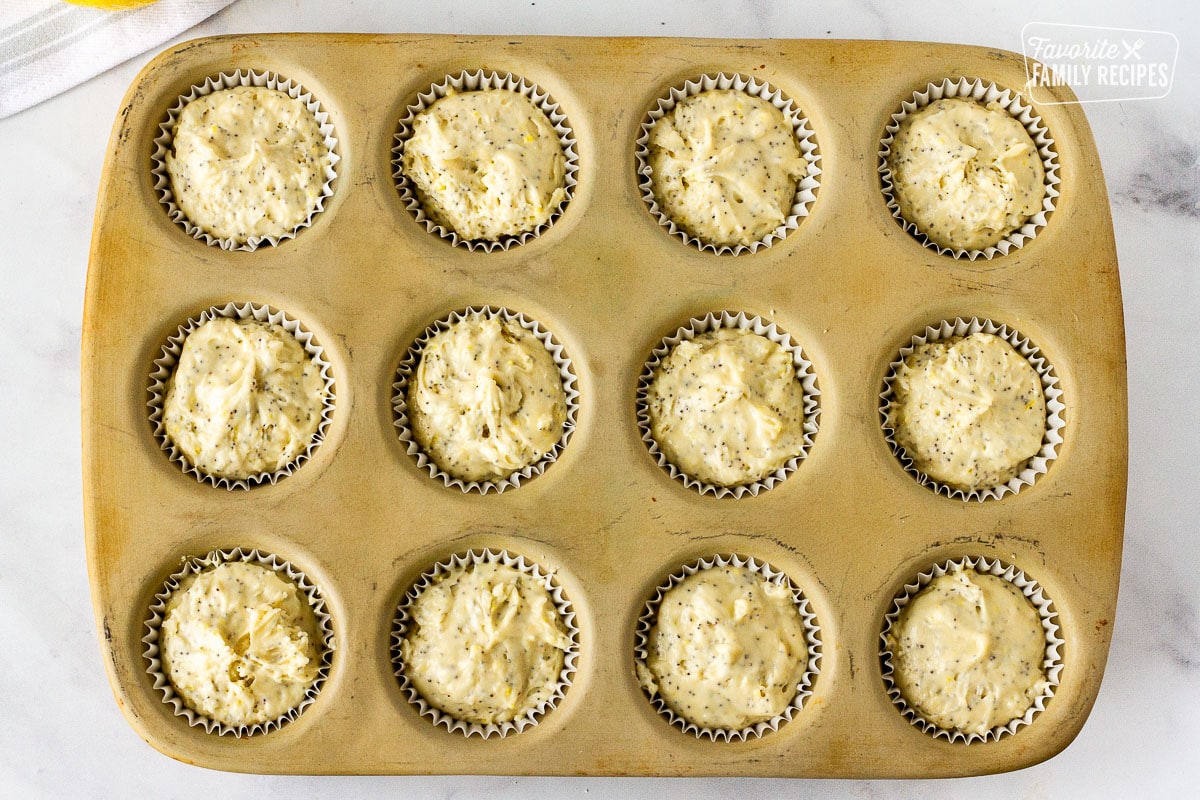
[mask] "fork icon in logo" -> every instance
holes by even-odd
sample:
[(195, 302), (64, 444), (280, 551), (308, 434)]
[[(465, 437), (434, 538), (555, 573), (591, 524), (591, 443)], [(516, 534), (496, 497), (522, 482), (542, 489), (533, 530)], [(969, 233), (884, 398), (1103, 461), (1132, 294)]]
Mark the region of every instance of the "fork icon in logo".
[(1121, 42), (1124, 49), (1123, 59), (1128, 60), (1131, 56), (1140, 61), (1142, 58), (1139, 51), (1145, 43), (1143, 39), (1139, 38), (1132, 44), (1122, 38)]

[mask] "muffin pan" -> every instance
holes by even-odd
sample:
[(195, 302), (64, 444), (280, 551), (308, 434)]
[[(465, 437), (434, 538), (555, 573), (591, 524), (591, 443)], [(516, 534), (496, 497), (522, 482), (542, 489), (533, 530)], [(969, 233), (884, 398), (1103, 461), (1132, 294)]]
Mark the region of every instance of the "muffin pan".
[[(914, 92), (946, 78), (972, 77), (1019, 91), (1025, 80), (1021, 56), (992, 49), (917, 43), (288, 34), (220, 37), (184, 43), (161, 54), (137, 77), (118, 114), (99, 191), (83, 325), (83, 451), (86, 543), (97, 626), (114, 694), (129, 722), (152, 746), (182, 761), (225, 770), (283, 773), (431, 773), (928, 777), (990, 773), (1030, 766), (1061, 751), (1079, 732), (1100, 688), (1115, 608), (1124, 523), (1127, 422), (1122, 309), (1111, 218), (1095, 145), (1079, 105), (1037, 106), (1059, 156), (1059, 198), (1044, 228), (1022, 247), (988, 260), (956, 260), (924, 246), (894, 220), (882, 191), (878, 152), (891, 116)], [(235, 739), (188, 725), (156, 691), (143, 640), (155, 594), (186, 559), (237, 546), (288, 560), (321, 590), (337, 644), (326, 683), (306, 711), (277, 730)], [(396, 611), (413, 583), (440, 560), (488, 548), (520, 556), (550, 574), (572, 602), (580, 642), (575, 674), (558, 705), (518, 734), (481, 739), (435, 725), (407, 698), (392, 668), (391, 637)], [(768, 562), (801, 590), (819, 624), (822, 661), (802, 708), (776, 730), (741, 741), (703, 739), (672, 726), (638, 687), (633, 661), (639, 619), (657, 587), (685, 565), (723, 555)], [(146, 390), (164, 345), (190, 317), (230, 302), (269, 305), (309, 330), (330, 364), (338, 398), (322, 444), (289, 477), (234, 491), (197, 481), (172, 462), (155, 437)], [(399, 439), (392, 399), (398, 366), (426, 327), (460, 309), (488, 304), (536, 318), (570, 354), (579, 394), (575, 430), (550, 468), (503, 493), (466, 493), (430, 477)], [(968, 557), (998, 559), (1038, 581), (1057, 614), (1061, 637), (1059, 685), (1046, 707), (1012, 735), (968, 745), (929, 735), (900, 715), (884, 683), (879, 636), (895, 596), (935, 564)], [(787, 332), (812, 364), (819, 392), (818, 431), (795, 472), (766, 492), (722, 497), (696, 492), (661, 468), (641, 438), (635, 409), (639, 378), (655, 347), (691, 319), (722, 311), (757, 316)], [(1017, 328), (1053, 364), (1062, 392), (1062, 443), (1044, 475), (1018, 493), (977, 502), (937, 494), (908, 474), (887, 443), (878, 407), (889, 365), (925, 326), (972, 316)], [(152, 161), (160, 123), (191, 86), (236, 69), (272, 72), (314, 93), (337, 132), (340, 160), (326, 207), (293, 238), (246, 253), (210, 247), (173, 222), (158, 199)], [(580, 162), (574, 196), (553, 225), (521, 244), (488, 252), (458, 247), (426, 230), (402, 202), (390, 163), (398, 123), (421, 92), (451, 76), (479, 68), (520, 76), (550, 93), (570, 122)], [(795, 231), (754, 253), (720, 255), (690, 246), (661, 226), (642, 199), (634, 150), (645, 118), (672, 86), (720, 72), (763, 80), (795, 102), (812, 127), (821, 169), (815, 199)]]

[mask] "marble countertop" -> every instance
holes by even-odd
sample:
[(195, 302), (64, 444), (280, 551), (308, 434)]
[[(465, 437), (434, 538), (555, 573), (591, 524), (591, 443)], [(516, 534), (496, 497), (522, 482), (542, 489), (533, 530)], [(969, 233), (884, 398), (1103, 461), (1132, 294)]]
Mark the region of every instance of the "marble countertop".
[(169, 760), (144, 743), (123, 719), (110, 693), (96, 641), (84, 552), (79, 431), (79, 369), (81, 318), (95, 196), (112, 121), (125, 88), (154, 53), (144, 54), (50, 101), (0, 122), (0, 152), (8, 154), (0, 195), (0, 335), (8, 364), (0, 397), (0, 603), (11, 633), (0, 652), (0, 795), (8, 797), (197, 797), (410, 796), (488, 796), (765, 797), (791, 796), (1040, 798), (1192, 795), (1200, 773), (1200, 552), (1196, 529), (1200, 397), (1200, 92), (1200, 6), (1184, 1), (1133, 4), (1116, 0), (1017, 1), (970, 10), (955, 2), (925, 2), (919, 11), (873, 0), (842, 0), (816, 5), (771, 0), (577, 3), (519, 0), (431, 3), (372, 1), (241, 0), (181, 37), (272, 31), (416, 32), (913, 39), (984, 45), (1019, 51), (1022, 26), (1039, 21), (1170, 31), (1179, 38), (1178, 78), (1165, 99), (1087, 105), (1086, 110), (1100, 150), (1111, 199), (1124, 293), (1129, 369), (1130, 454), (1128, 504), (1120, 598), (1108, 666), (1092, 716), (1070, 748), (1046, 763), (1008, 775), (931, 782), (495, 778), (479, 777), (392, 778), (240, 776), (205, 770)]

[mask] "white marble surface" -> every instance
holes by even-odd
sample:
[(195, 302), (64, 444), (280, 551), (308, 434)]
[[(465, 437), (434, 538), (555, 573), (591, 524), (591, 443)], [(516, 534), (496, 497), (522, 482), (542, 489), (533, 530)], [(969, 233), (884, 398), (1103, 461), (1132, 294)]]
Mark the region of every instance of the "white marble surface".
[(1111, 194), (1123, 285), (1128, 339), (1131, 433), (1129, 498), (1120, 601), (1108, 669), (1091, 718), (1074, 744), (1050, 762), (1020, 772), (983, 778), (933, 782), (591, 779), (266, 777), (229, 775), (182, 765), (155, 752), (127, 726), (109, 692), (96, 641), (86, 573), (81, 515), (79, 420), (79, 343), (88, 247), (98, 181), (109, 132), (121, 96), (149, 53), (46, 103), (0, 123), (0, 153), (7, 154), (0, 184), (0, 331), (5, 365), (0, 404), (0, 598), (7, 632), (0, 654), (0, 797), (170, 797), (475, 796), (773, 797), (798, 796), (1018, 798), (1192, 796), (1200, 776), (1200, 550), (1196, 527), (1200, 346), (1200, 6), (1187, 0), (1160, 3), (1012, 1), (968, 11), (958, 2), (924, 3), (919, 13), (892, 3), (840, 0), (813, 6), (782, 0), (648, 2), (628, 0), (574, 4), (523, 0), (452, 2), (242, 0), (184, 36), (291, 30), (311, 31), (414, 32), (924, 39), (1020, 49), (1020, 27), (1033, 20), (1173, 31), (1181, 42), (1176, 85), (1167, 99), (1088, 106)]

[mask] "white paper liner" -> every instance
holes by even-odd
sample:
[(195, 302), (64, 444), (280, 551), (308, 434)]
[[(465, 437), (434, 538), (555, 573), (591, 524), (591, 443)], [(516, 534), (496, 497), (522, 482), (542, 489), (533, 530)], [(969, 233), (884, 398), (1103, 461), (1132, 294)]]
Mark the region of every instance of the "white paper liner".
[[(576, 378), (570, 359), (554, 336), (537, 322), (520, 313), (501, 307), (473, 306), (452, 313), (430, 325), (410, 346), (397, 370), (397, 379), (393, 386), (394, 423), (401, 442), (410, 456), (414, 457), (419, 468), (426, 469), (432, 478), (442, 480), (447, 487), (458, 487), (465, 493), (477, 491), (483, 494), (493, 491), (500, 493), (540, 474), (559, 457), (575, 429), (579, 406), (579, 392), (576, 387)], [(514, 322), (534, 335), (548, 350), (558, 368), (565, 395), (566, 412), (561, 439), (541, 459), (501, 479), (486, 481), (468, 481), (446, 473), (421, 447), (413, 436), (408, 413), (408, 387), (418, 366), (426, 344), (435, 336), (474, 314)]]
[[(154, 150), (152, 154), (152, 172), (155, 182), (154, 188), (171, 219), (182, 227), (189, 236), (225, 250), (254, 251), (264, 243), (273, 246), (284, 240), (294, 238), (300, 230), (311, 225), (314, 217), (322, 211), (325, 203), (333, 194), (332, 185), (337, 176), (336, 167), (340, 160), (337, 150), (338, 140), (328, 114), (310, 92), (298, 84), (271, 72), (244, 71), (239, 69), (230, 74), (223, 72), (191, 87), (167, 113), (166, 118), (159, 125), (160, 133), (154, 140)], [(176, 203), (165, 159), (173, 144), (174, 130), (179, 115), (187, 104), (200, 97), (237, 86), (255, 86), (281, 91), (304, 104), (317, 121), (329, 155), (329, 162), (320, 196), (304, 221), (291, 230), (279, 236), (252, 236), (243, 243), (234, 238), (218, 238), (206, 232), (190, 221)]]
[[(672, 88), (648, 112), (641, 125), (640, 134), (635, 143), (636, 168), (642, 197), (659, 224), (670, 233), (702, 251), (738, 255), (746, 252), (755, 253), (761, 248), (769, 247), (797, 228), (815, 200), (821, 174), (820, 159), (814, 132), (808, 119), (794, 102), (768, 83), (738, 74), (722, 74), (704, 74)], [(767, 101), (780, 111), (792, 127), (798, 148), (808, 167), (806, 175), (798, 181), (792, 206), (783, 223), (761, 239), (748, 245), (719, 245), (702, 240), (679, 227), (660, 207), (654, 193), (653, 172), (649, 162), (649, 132), (661, 118), (670, 112), (684, 99), (708, 91), (730, 89), (740, 91)]]
[[(575, 676), (580, 648), (580, 631), (577, 626), (573, 606), (550, 572), (543, 570), (539, 565), (505, 549), (495, 550), (488, 548), (454, 555), (437, 563), (419, 577), (408, 591), (397, 610), (391, 634), (391, 653), (395, 674), (410, 703), (436, 726), (444, 726), (449, 732), (458, 731), (466, 737), (478, 736), (484, 739), (494, 736), (502, 738), (534, 726), (563, 699)], [(406, 675), (401, 645), (410, 630), (412, 604), (440, 577), (473, 565), (486, 564), (504, 564), (532, 577), (548, 590), (571, 642), (564, 654), (562, 670), (554, 690), (547, 699), (510, 721), (485, 724), (458, 719), (429, 704)]]
[[(883, 678), (888, 695), (904, 717), (927, 734), (934, 737), (967, 744), (997, 740), (1032, 722), (1034, 717), (1044, 709), (1059, 684), (1062, 667), (1061, 650), (1064, 644), (1057, 621), (1058, 614), (1038, 583), (1014, 566), (1008, 565), (996, 559), (965, 557), (939, 564), (920, 574), (894, 598), (891, 609), (885, 617), (880, 637), (880, 655)], [(944, 729), (923, 718), (904, 699), (895, 683), (892, 656), (887, 643), (887, 636), (909, 601), (934, 579), (946, 575), (953, 566), (999, 577), (1014, 584), (1036, 608), (1046, 639), (1044, 666), (1048, 686), (1022, 716), (989, 730), (983, 734)]]
[[(900, 110), (892, 115), (880, 144), (878, 169), (881, 176), (883, 193), (890, 211), (899, 224), (925, 246), (935, 250), (940, 254), (973, 261), (981, 257), (988, 260), (1020, 248), (1037, 234), (1055, 208), (1060, 185), (1058, 156), (1054, 147), (1054, 142), (1041, 118), (1030, 104), (1018, 93), (981, 80), (963, 77), (956, 79), (947, 78), (938, 84), (929, 83), (924, 90), (914, 92), (911, 100), (904, 100)], [(1042, 209), (997, 243), (982, 250), (968, 250), (942, 247), (931, 240), (913, 223), (904, 218), (893, 193), (893, 177), (888, 161), (892, 143), (905, 117), (936, 101), (954, 97), (974, 99), (986, 105), (996, 101), (1023, 125), (1037, 148), (1043, 162), (1045, 190)]]
[[(290, 475), (306, 461), (324, 440), (334, 412), (335, 386), (330, 362), (325, 358), (323, 349), (299, 322), (266, 305), (231, 302), (223, 306), (214, 306), (187, 320), (166, 342), (150, 376), (148, 404), (154, 435), (171, 460), (199, 481), (218, 487), (247, 490), (262, 483), (275, 484), (280, 478)], [(259, 473), (243, 479), (224, 478), (207, 474), (195, 467), (179, 449), (167, 434), (163, 418), (168, 381), (175, 369), (187, 336), (206, 322), (219, 317), (245, 320), (250, 319), (282, 326), (298, 340), (321, 373), (325, 392), (321, 417), (317, 429), (303, 452), (279, 470)]]
[(782, 712), (771, 718), (740, 729), (710, 728), (697, 725), (676, 713), (659, 694), (649, 694), (643, 686), (643, 692), (657, 711), (674, 726), (701, 739), (728, 742), (732, 740), (743, 741), (751, 737), (758, 738), (777, 729), (801, 710), (805, 701), (812, 693), (812, 685), (819, 674), (822, 655), (822, 644), (819, 625), (808, 600), (803, 593), (786, 574), (774, 569), (766, 562), (733, 554), (718, 555), (683, 566), (672, 574), (655, 591), (638, 620), (635, 637), (634, 654), (638, 668), (648, 670), (646, 663), (649, 656), (649, 637), (656, 620), (659, 607), (666, 593), (689, 577), (707, 569), (730, 566), (747, 569), (762, 576), (768, 581), (789, 589), (802, 618), (807, 646), (807, 666), (797, 685), (796, 694)]
[[(800, 346), (794, 343), (790, 335), (779, 330), (775, 323), (769, 323), (758, 316), (749, 316), (744, 312), (709, 312), (704, 317), (695, 317), (670, 336), (664, 338), (652, 352), (640, 375), (635, 399), (637, 424), (643, 441), (659, 465), (673, 478), (703, 494), (712, 493), (716, 498), (754, 496), (772, 488), (792, 474), (807, 455), (817, 434), (820, 411), (819, 400), (820, 393), (812, 363), (806, 358)], [(804, 401), (803, 446), (801, 452), (784, 463), (779, 469), (757, 481), (735, 486), (719, 486), (701, 481), (687, 474), (674, 465), (661, 450), (652, 432), (648, 406), (648, 394), (657, 369), (669, 354), (681, 341), (694, 339), (697, 335), (723, 328), (730, 328), (748, 331), (767, 337), (792, 355), (797, 378), (802, 384)]]
[[(149, 615), (144, 624), (148, 631), (142, 638), (148, 674), (152, 677), (154, 690), (161, 692), (163, 701), (172, 707), (176, 716), (184, 717), (190, 726), (201, 726), (209, 734), (231, 735), (237, 738), (270, 732), (297, 718), (314, 702), (329, 674), (336, 646), (331, 617), (326, 608), (324, 599), (317, 587), (303, 573), (288, 562), (274, 555), (239, 547), (228, 550), (216, 549), (202, 556), (188, 558), (180, 569), (169, 577), (149, 608)], [(232, 726), (212, 719), (188, 707), (165, 674), (161, 663), (159, 641), (168, 601), (187, 576), (200, 573), (219, 564), (238, 561), (258, 565), (274, 571), (293, 583), (308, 600), (320, 629), (320, 664), (317, 677), (299, 704), (278, 718), (249, 725)]]
[[(1057, 456), (1057, 449), (1063, 442), (1062, 433), (1065, 423), (1062, 415), (1065, 410), (1058, 378), (1052, 366), (1035, 345), (1017, 331), (989, 320), (956, 318), (952, 321), (944, 320), (935, 327), (926, 327), (924, 334), (913, 336), (910, 344), (901, 349), (896, 359), (891, 362), (880, 397), (880, 413), (884, 435), (893, 452), (905, 469), (923, 485), (940, 494), (966, 501), (997, 499), (1031, 485), (1048, 470), (1049, 465)], [(995, 335), (1006, 341), (1027, 360), (1040, 377), (1046, 412), (1046, 429), (1040, 451), (1030, 459), (1017, 475), (1005, 483), (994, 487), (968, 490), (953, 487), (933, 479), (920, 470), (901, 445), (895, 441), (891, 420), (894, 382), (903, 363), (919, 346), (956, 337), (963, 337), (979, 332)]]
[[(515, 245), (521, 245), (541, 235), (560, 218), (571, 201), (577, 183), (579, 160), (576, 150), (577, 140), (566, 115), (550, 94), (535, 84), (519, 76), (481, 69), (447, 76), (424, 92), (419, 93), (415, 101), (408, 105), (398, 127), (392, 152), (393, 177), (405, 207), (431, 233), (472, 251), (492, 252), (497, 249), (504, 251)], [(565, 159), (564, 198), (547, 220), (531, 230), (515, 235), (504, 235), (495, 240), (465, 239), (452, 230), (437, 223), (426, 214), (413, 184), (404, 172), (402, 163), (405, 144), (413, 134), (413, 124), (416, 117), (438, 100), (450, 94), (481, 90), (507, 90), (523, 95), (543, 112), (558, 135)]]

